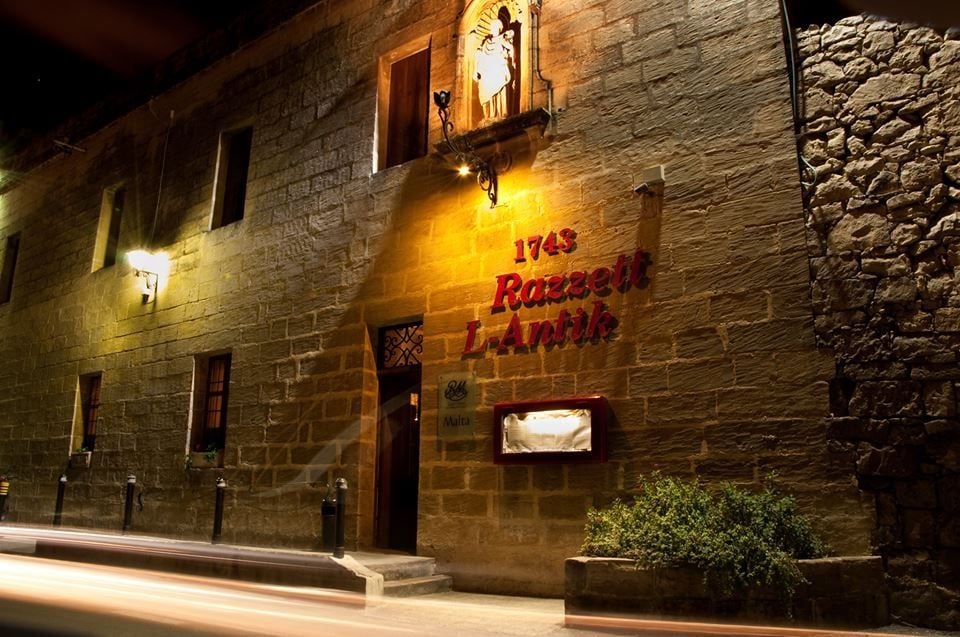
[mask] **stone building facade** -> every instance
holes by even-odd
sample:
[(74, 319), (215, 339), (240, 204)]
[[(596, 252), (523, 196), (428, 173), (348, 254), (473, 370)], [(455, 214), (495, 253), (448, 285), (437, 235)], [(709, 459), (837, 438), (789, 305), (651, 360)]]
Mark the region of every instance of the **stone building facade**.
[(956, 382), (960, 379), (960, 292), (956, 278), (960, 241), (960, 34), (851, 16), (835, 24), (798, 30), (803, 96), (801, 154), (817, 173), (807, 190), (808, 235), (816, 335), (824, 349), (835, 353), (828, 435), (830, 449), (847, 455), (863, 490), (876, 496), (877, 516), (874, 544), (887, 561), (893, 613), (913, 623), (960, 629), (960, 511), (957, 491), (960, 486)]
[[(355, 547), (380, 547), (377, 512), (386, 496), (376, 471), (384, 443), (382, 328), (422, 320), (414, 515), (405, 520), (418, 553), (434, 556), (460, 589), (551, 595), (562, 591), (562, 563), (580, 546), (586, 509), (630, 492), (639, 476), (655, 471), (712, 481), (756, 482), (773, 470), (839, 554), (868, 553), (875, 517), (873, 496), (859, 490), (849, 448), (825, 441), (836, 369), (832, 352), (816, 345), (831, 318), (819, 280), (811, 309), (808, 247), (780, 10), (777, 1), (595, 0), (526, 4), (367, 0), (318, 4), (88, 137), (73, 141), (87, 152), (57, 156), (28, 171), (0, 196), (0, 242), (17, 235), (19, 251), (9, 302), (0, 305), (0, 468), (13, 475), (9, 520), (43, 525), (51, 519), (57, 477), (82, 441), (82, 414), (97, 376), (99, 421), (89, 467), (70, 468), (64, 523), (118, 529), (125, 475), (136, 473), (144, 506), (134, 515), (134, 531), (201, 539), (209, 536), (216, 476), (228, 480), (224, 541), (291, 547), (316, 547), (325, 484), (340, 476), (350, 482), (348, 541)], [(440, 121), (430, 106), (427, 155), (384, 169), (382, 116), (389, 110), (387, 69), (404, 55), (429, 49), (429, 90), (452, 90), (456, 133), (482, 127), (475, 146), (510, 151), (513, 166), (499, 175), (497, 205), (443, 152)], [(602, 395), (610, 406), (605, 463), (494, 464), (493, 409), (498, 403)], [(497, 15), (502, 4), (526, 21), (511, 41), (520, 55), (519, 115), (549, 109), (550, 122), (532, 127), (471, 122), (463, 43), (481, 16)], [(524, 281), (604, 268), (615, 277), (619, 256), (646, 259), (643, 282), (544, 300), (496, 311), (499, 277), (514, 273)], [(104, 225), (119, 188), (126, 194), (116, 248), (164, 251), (170, 262), (146, 304), (128, 262), (98, 268)], [(208, 360), (230, 354), (225, 446), (193, 453)], [(438, 434), (440, 376), (473, 373), (479, 393), (473, 434), (451, 440)], [(221, 224), (221, 168), (231, 155), (228, 131), (252, 129), (242, 220)], [(577, 315), (604, 312), (582, 337), (528, 346), (530, 323)], [(517, 261), (529, 238), (573, 229), (576, 248)], [(518, 320), (524, 345), (507, 335)], [(891, 294), (910, 282), (890, 279)]]

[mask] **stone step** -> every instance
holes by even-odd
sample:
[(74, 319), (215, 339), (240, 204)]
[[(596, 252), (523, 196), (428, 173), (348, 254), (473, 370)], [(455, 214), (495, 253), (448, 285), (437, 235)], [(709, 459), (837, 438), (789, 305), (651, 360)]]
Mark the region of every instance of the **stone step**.
[(435, 558), (404, 555), (358, 553), (353, 556), (366, 567), (382, 575), (385, 582), (430, 576), (435, 573)]
[(393, 597), (409, 597), (449, 591), (452, 589), (452, 577), (445, 575), (431, 575), (427, 576), (388, 581), (384, 583), (383, 595)]

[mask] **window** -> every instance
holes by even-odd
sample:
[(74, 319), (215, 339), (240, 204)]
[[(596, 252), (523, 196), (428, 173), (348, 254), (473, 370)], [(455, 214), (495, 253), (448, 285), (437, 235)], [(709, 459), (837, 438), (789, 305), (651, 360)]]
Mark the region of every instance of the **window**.
[(102, 198), (100, 217), (94, 251), (93, 267), (94, 271), (115, 265), (118, 255), (121, 221), (124, 208), (126, 194), (124, 187), (120, 186), (104, 190)]
[(226, 440), (226, 424), (231, 362), (231, 354), (227, 353), (205, 357), (198, 357), (196, 361), (196, 395), (198, 399), (195, 410), (194, 426), (192, 445), (193, 451), (202, 452), (224, 449)]
[(430, 95), (429, 90), (430, 50), (429, 46), (402, 58), (403, 52), (386, 56), (381, 60), (379, 110), (382, 115), (378, 125), (378, 145), (379, 169), (393, 166), (427, 155)]
[(99, 420), (99, 414), (101, 403), (101, 396), (102, 374), (93, 374), (80, 377), (82, 426), (83, 425), (80, 448), (86, 451), (93, 451), (95, 447), (97, 427)]
[(20, 234), (18, 233), (11, 236), (7, 237), (3, 258), (3, 265), (0, 271), (0, 304), (8, 303), (11, 299), (16, 265), (17, 265), (20, 241)]
[(241, 220), (244, 215), (244, 206), (252, 139), (252, 128), (249, 127), (221, 133), (216, 184), (215, 201), (211, 228), (215, 229)]

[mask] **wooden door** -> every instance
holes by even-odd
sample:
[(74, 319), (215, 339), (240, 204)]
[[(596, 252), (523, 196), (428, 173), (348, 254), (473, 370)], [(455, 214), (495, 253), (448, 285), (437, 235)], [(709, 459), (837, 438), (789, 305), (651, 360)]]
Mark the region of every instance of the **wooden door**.
[(378, 373), (380, 398), (379, 403), (375, 536), (377, 547), (416, 553), (419, 479), (421, 369), (418, 356), (422, 351), (422, 333), (420, 323), (381, 329), (380, 368)]

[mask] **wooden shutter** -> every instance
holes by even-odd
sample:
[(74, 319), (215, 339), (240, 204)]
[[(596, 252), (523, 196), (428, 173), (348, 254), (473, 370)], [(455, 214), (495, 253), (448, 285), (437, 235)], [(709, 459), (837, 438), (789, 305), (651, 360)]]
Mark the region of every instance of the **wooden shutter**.
[(386, 167), (400, 164), (427, 154), (430, 49), (428, 48), (396, 62), (391, 65), (386, 161)]
[(12, 296), (12, 292), (15, 270), (18, 258), (20, 238), (18, 233), (7, 238), (3, 259), (3, 266), (0, 272), (0, 304), (9, 302)]
[(244, 215), (244, 202), (245, 198), (252, 139), (252, 128), (247, 128), (231, 134), (228, 141), (226, 150), (227, 156), (227, 161), (223, 204), (220, 225), (225, 225), (242, 219)]
[(119, 240), (121, 222), (124, 206), (125, 192), (125, 188), (119, 188), (114, 192), (108, 233), (106, 250), (104, 260), (103, 267), (108, 267), (114, 265), (117, 259)]

